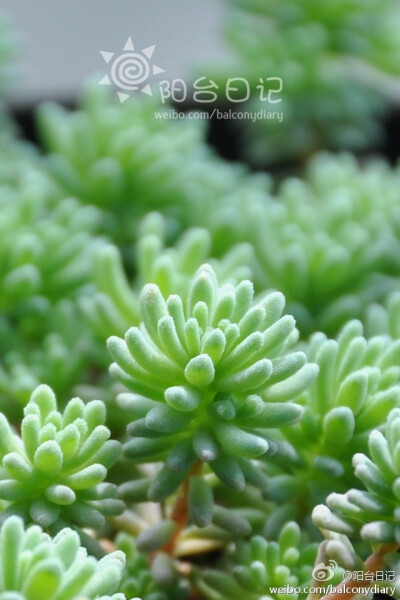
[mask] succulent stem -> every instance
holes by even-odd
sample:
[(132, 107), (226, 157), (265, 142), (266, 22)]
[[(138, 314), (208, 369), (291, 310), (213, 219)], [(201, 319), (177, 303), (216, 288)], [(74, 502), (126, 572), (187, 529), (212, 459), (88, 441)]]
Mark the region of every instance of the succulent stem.
[(203, 466), (201, 461), (199, 459), (193, 466), (182, 485), (182, 493), (176, 499), (171, 514), (170, 519), (177, 523), (177, 528), (173, 536), (161, 551), (174, 555), (177, 542), (182, 531), (188, 523), (189, 515), (188, 499), (189, 489), (189, 480), (191, 476), (200, 474)]

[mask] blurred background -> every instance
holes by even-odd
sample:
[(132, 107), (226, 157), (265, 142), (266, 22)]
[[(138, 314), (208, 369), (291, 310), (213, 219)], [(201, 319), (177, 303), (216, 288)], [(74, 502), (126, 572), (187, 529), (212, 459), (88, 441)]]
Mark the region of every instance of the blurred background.
[(100, 50), (120, 52), (130, 35), (138, 49), (156, 44), (154, 61), (164, 69), (167, 78), (188, 77), (195, 62), (199, 63), (228, 52), (220, 32), (223, 8), (221, 0), (204, 0), (199, 4), (185, 0), (119, 0), (115, 2), (108, 0), (87, 0), (73, 3), (62, 0), (2, 0), (2, 11), (8, 15), (20, 36), (19, 77), (14, 88), (8, 92), (8, 100), (14, 107), (25, 108), (40, 100), (51, 98), (66, 101), (74, 100), (88, 78), (98, 73), (100, 79), (105, 70), (105, 65), (100, 54)]
[[(2, 10), (7, 16), (18, 40), (13, 85), (7, 85), (5, 100), (26, 137), (37, 142), (34, 114), (37, 105), (44, 100), (55, 100), (70, 108), (75, 108), (85, 85), (91, 77), (97, 83), (107, 72), (107, 66), (99, 51), (121, 53), (129, 36), (138, 50), (155, 45), (152, 62), (164, 70), (163, 78), (170, 80), (181, 78), (189, 84), (202, 74), (217, 82), (221, 91), (229, 77), (243, 76), (251, 83), (251, 100), (243, 105), (228, 105), (231, 110), (258, 110), (266, 105), (258, 100), (256, 90), (260, 77), (279, 76), (284, 82), (281, 108), (285, 116), (283, 123), (262, 119), (257, 122), (212, 119), (208, 123), (208, 140), (225, 159), (243, 161), (252, 168), (286, 173), (295, 164), (302, 163), (318, 149), (351, 150), (360, 155), (377, 151), (394, 164), (400, 153), (400, 86), (397, 82), (399, 46), (395, 40), (400, 13), (391, 0), (387, 6), (371, 3), (361, 10), (353, 10), (357, 3), (347, 2), (333, 15), (331, 9), (311, 0), (303, 2), (304, 14), (298, 12), (299, 4), (290, 0), (286, 2), (250, 0), (206, 0), (196, 3), (179, 0), (118, 0), (91, 0), (68, 2), (61, 0), (2, 0)], [(194, 106), (189, 100), (178, 109), (188, 110)], [(217, 105), (224, 108), (224, 96), (219, 94)], [(198, 106), (202, 111), (214, 108), (210, 104)]]

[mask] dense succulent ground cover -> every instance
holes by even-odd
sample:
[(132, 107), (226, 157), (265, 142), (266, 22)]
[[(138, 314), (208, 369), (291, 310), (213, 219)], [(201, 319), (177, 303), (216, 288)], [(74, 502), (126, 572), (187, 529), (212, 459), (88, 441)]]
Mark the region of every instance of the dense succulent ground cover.
[[(36, 119), (43, 152), (18, 138), (10, 118), (4, 114), (0, 132), (0, 600), (253, 600), (301, 598), (328, 573), (329, 600), (349, 599), (357, 594), (342, 588), (357, 580), (362, 591), (386, 586), (380, 572), (393, 573), (396, 598), (400, 548), (400, 170), (381, 159), (359, 161), (353, 154), (319, 152), (305, 167), (276, 182), (271, 175), (250, 173), (244, 165), (224, 162), (206, 143), (204, 129), (192, 121), (154, 120), (155, 101), (132, 98), (124, 104), (90, 86), (77, 110), (68, 111), (51, 103), (41, 106)], [(250, 41), (260, 53), (259, 30), (250, 39), (246, 12), (268, 16), (271, 29), (283, 20), (282, 36), (268, 37), (269, 48), (291, 37), (287, 49), (316, 62), (335, 49), (340, 56), (329, 57), (344, 66), (343, 50), (393, 75), (398, 65), (391, 12), (397, 3), (303, 2), (238, 2), (230, 32), (247, 68), (251, 62)], [(377, 127), (370, 114), (377, 96), (362, 83), (352, 91), (366, 102), (352, 131), (331, 121), (337, 147), (369, 138)], [(320, 116), (311, 106), (323, 107), (327, 90), (316, 76), (313, 87), (315, 104), (305, 103), (297, 123), (306, 127), (301, 154), (309, 154), (308, 136)], [(300, 133), (288, 123), (278, 137), (262, 137), (283, 156), (288, 152), (283, 137), (297, 154)], [(11, 45), (0, 21), (0, 70)], [(321, 44), (311, 57), (305, 30)], [(286, 99), (303, 98), (300, 79)], [(322, 66), (305, 61), (304, 74), (309, 77)], [(294, 68), (285, 54), (276, 67)], [(351, 27), (356, 21), (364, 34), (356, 36)], [(322, 589), (308, 596), (315, 600), (325, 595)], [(263, 54), (272, 62), (275, 55), (264, 48)]]

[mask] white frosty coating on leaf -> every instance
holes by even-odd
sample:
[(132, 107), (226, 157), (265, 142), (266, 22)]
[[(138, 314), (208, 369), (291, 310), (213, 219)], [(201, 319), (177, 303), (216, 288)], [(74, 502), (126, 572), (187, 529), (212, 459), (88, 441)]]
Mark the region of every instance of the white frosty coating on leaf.
[[(125, 443), (125, 456), (137, 463), (165, 459), (165, 465), (149, 489), (149, 499), (164, 499), (177, 489), (197, 459), (208, 463), (217, 476), (233, 489), (243, 489), (245, 482), (245, 462), (265, 454), (269, 448), (267, 430), (292, 424), (301, 418), (303, 409), (298, 404), (290, 404), (317, 378), (318, 366), (306, 364), (306, 355), (295, 351), (294, 358), (289, 352), (297, 336), (294, 317), (282, 314), (285, 298), (279, 293), (267, 294), (255, 303), (253, 284), (247, 279), (235, 286), (230, 284), (220, 286), (213, 268), (205, 263), (191, 279), (187, 299), (174, 295), (165, 299), (157, 285), (145, 285), (140, 298), (143, 322), (139, 327), (129, 328), (124, 339), (111, 337), (108, 342), (110, 353), (115, 361), (110, 372), (122, 383), (137, 395), (137, 401), (125, 394), (120, 400), (130, 409), (133, 420), (127, 431), (133, 438)], [(261, 474), (257, 479), (260, 486), (266, 482)], [(269, 403), (268, 391), (270, 387), (272, 397)]]
[[(6, 596), (8, 592), (21, 592), (22, 600), (37, 600), (45, 594), (46, 600), (52, 600), (61, 596), (67, 600), (73, 600), (77, 595), (88, 600), (94, 600), (100, 596), (105, 600), (123, 600), (124, 596), (119, 594), (111, 595), (120, 583), (125, 566), (125, 555), (120, 551), (112, 552), (99, 561), (88, 555), (86, 549), (80, 546), (80, 540), (76, 532), (68, 528), (62, 529), (53, 539), (36, 525), (25, 528), (20, 518), (14, 516), (8, 518), (2, 525), (0, 533), (0, 542), (3, 549), (0, 567), (0, 594)], [(68, 593), (68, 587), (72, 579), (76, 579), (75, 584)], [(86, 577), (80, 577), (83, 568)]]
[(13, 433), (5, 417), (0, 418), (0, 437), (3, 441), (8, 440), (8, 447), (0, 448), (0, 458), (3, 469), (0, 479), (0, 498), (9, 501), (9, 511), (17, 503), (21, 515), (28, 521), (34, 521), (47, 528), (60, 522), (69, 522), (81, 527), (91, 527), (96, 529), (103, 526), (105, 521), (103, 513), (113, 515), (120, 514), (124, 508), (123, 502), (116, 498), (117, 490), (115, 485), (103, 483), (109, 467), (115, 463), (120, 453), (120, 443), (109, 439), (110, 431), (104, 424), (106, 416), (104, 404), (98, 400), (85, 404), (77, 397), (68, 402), (62, 414), (57, 410), (56, 399), (52, 389), (45, 385), (41, 385), (35, 389), (25, 409), (21, 425), (21, 437)]

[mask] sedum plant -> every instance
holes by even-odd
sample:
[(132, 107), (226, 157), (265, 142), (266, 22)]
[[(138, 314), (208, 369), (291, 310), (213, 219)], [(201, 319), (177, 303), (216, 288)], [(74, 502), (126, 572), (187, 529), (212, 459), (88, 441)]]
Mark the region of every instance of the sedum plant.
[(122, 593), (114, 593), (120, 581), (124, 566), (124, 556), (122, 552), (116, 551), (106, 556), (99, 561), (87, 555), (86, 550), (80, 546), (78, 534), (67, 527), (60, 531), (53, 539), (38, 526), (33, 525), (25, 529), (22, 520), (12, 515), (3, 523), (0, 534), (1, 559), (0, 564), (0, 599), (5, 600), (39, 600), (45, 597), (48, 600), (74, 600), (80, 598), (87, 600), (126, 600)]
[(389, 415), (384, 429), (372, 431), (369, 438), (369, 456), (363, 453), (356, 453), (353, 458), (354, 473), (364, 489), (351, 488), (345, 494), (331, 493), (327, 498), (327, 505), (321, 504), (315, 507), (312, 515), (314, 522), (320, 529), (323, 535), (328, 539), (334, 536), (349, 539), (355, 543), (359, 553), (366, 555), (368, 547), (372, 548), (372, 553), (365, 562), (361, 573), (369, 574), (359, 578), (353, 567), (340, 585), (344, 597), (353, 591), (349, 587), (356, 581), (362, 581), (358, 589), (365, 592), (382, 592), (396, 598), (398, 594), (398, 549), (399, 545), (398, 522), (398, 469), (396, 451), (398, 447), (398, 432), (400, 420), (400, 412), (397, 407)]
[[(400, 396), (399, 275), (399, 169), (377, 161), (361, 166), (349, 155), (315, 157), (304, 174), (285, 178), (274, 191), (270, 176), (250, 175), (244, 167), (226, 164), (206, 145), (204, 126), (193, 120), (155, 118), (155, 111), (166, 110), (155, 101), (132, 98), (122, 105), (91, 87), (79, 109), (69, 112), (53, 105), (40, 108), (39, 127), (46, 155), (15, 138), (13, 128), (0, 124), (0, 600), (278, 600), (306, 598), (306, 587), (327, 582), (334, 587), (309, 593), (306, 600), (352, 600), (344, 569), (373, 577), (361, 585), (363, 595), (372, 596), (379, 569), (394, 569), (394, 588), (398, 587), (399, 511), (398, 505)], [(284, 75), (284, 123), (250, 154), (275, 160), (304, 158), (323, 144), (362, 147), (378, 130), (376, 116), (397, 85), (398, 41), (395, 37), (397, 0), (316, 2), (231, 0), (239, 16), (229, 35), (237, 41), (239, 58), (232, 75), (246, 75), (254, 88), (260, 75)], [(2, 84), (3, 34), (0, 20), (0, 89)], [(106, 374), (108, 336), (113, 382)]]
[(104, 482), (108, 470), (118, 458), (121, 446), (117, 441), (109, 440), (110, 433), (105, 424), (105, 406), (99, 401), (92, 401), (86, 405), (78, 398), (72, 399), (61, 414), (57, 409), (56, 400), (51, 389), (43, 385), (35, 390), (25, 409), (21, 425), (21, 436), (14, 433), (5, 417), (1, 414), (1, 449), (0, 498), (5, 503), (0, 517), (3, 521), (8, 515), (19, 514), (27, 523), (34, 522), (53, 531), (68, 523), (81, 527), (101, 528), (105, 523), (105, 515), (113, 515), (121, 513), (124, 507), (122, 502), (116, 498), (117, 490), (115, 486)]
[(315, 508), (313, 514), (314, 521), (321, 529), (339, 532), (353, 538), (359, 538), (371, 544), (393, 543), (398, 545), (400, 537), (398, 522), (399, 486), (399, 470), (397, 454), (399, 445), (400, 410), (396, 408), (389, 413), (384, 432), (375, 429), (369, 436), (368, 452), (369, 456), (363, 453), (354, 454), (353, 463), (355, 475), (364, 489), (350, 489), (345, 494), (331, 493), (327, 498), (328, 507), (321, 504)]
[(141, 598), (141, 600), (185, 600), (188, 596), (189, 590), (187, 581), (178, 577), (173, 564), (171, 557), (164, 553), (160, 553), (150, 566), (146, 555), (138, 551), (133, 537), (124, 533), (119, 533), (116, 539), (116, 545), (119, 550), (123, 552), (126, 557), (126, 568), (118, 589), (122, 591), (127, 598)]
[[(125, 265), (121, 253), (116, 246), (106, 245), (99, 249), (95, 256), (93, 274), (95, 289), (80, 297), (79, 304), (86, 321), (87, 327), (97, 338), (97, 344), (93, 346), (91, 337), (84, 336), (82, 342), (85, 346), (80, 355), (96, 361), (103, 370), (108, 362), (108, 355), (105, 348), (105, 340), (112, 335), (122, 336), (129, 327), (139, 325), (141, 320), (139, 292), (146, 283), (156, 283), (165, 297), (175, 292), (185, 299), (189, 291), (191, 280), (197, 270), (206, 260), (210, 260), (222, 282), (237, 282), (250, 275), (254, 261), (251, 245), (243, 243), (236, 245), (219, 259), (209, 259), (211, 253), (212, 237), (207, 229), (198, 227), (189, 229), (180, 235), (173, 246), (167, 246), (167, 220), (159, 213), (151, 213), (141, 222), (137, 242), (133, 251), (136, 270), (132, 283), (128, 277), (129, 267)], [(113, 431), (124, 431), (130, 417), (115, 404), (116, 386), (105, 376), (93, 391), (89, 383), (77, 387), (77, 393), (90, 398), (97, 393), (108, 405), (109, 423)]]
[(5, 186), (0, 189), (0, 205), (2, 209), (0, 260), (2, 264), (2, 270), (0, 294), (2, 310), (14, 314), (18, 309), (29, 317), (29, 309), (33, 310), (36, 319), (48, 310), (50, 305), (66, 297), (74, 297), (90, 279), (91, 259), (94, 250), (99, 242), (89, 234), (95, 224), (97, 216), (96, 210), (91, 207), (81, 207), (74, 199), (66, 200), (50, 211), (47, 203), (43, 201), (43, 187), (30, 182), (20, 190)]
[(75, 199), (67, 198), (55, 205), (54, 186), (49, 178), (36, 165), (36, 157), (31, 157), (26, 148), (19, 148), (13, 157), (13, 147), (8, 158), (15, 170), (9, 169), (7, 162), (4, 173), (0, 171), (0, 206), (2, 217), (0, 225), (1, 240), (0, 251), (1, 274), (0, 281), (0, 310), (9, 318), (17, 321), (21, 329), (31, 335), (34, 323), (39, 330), (43, 331), (43, 318), (47, 318), (50, 308), (58, 302), (81, 294), (91, 279), (91, 262), (94, 251), (101, 242), (93, 236), (100, 213), (93, 207), (82, 207)]
[(392, 409), (400, 406), (400, 371), (399, 367), (400, 340), (392, 341), (385, 336), (378, 336), (368, 339), (364, 339), (362, 324), (357, 321), (351, 321), (342, 330), (336, 340), (329, 339), (323, 334), (315, 333), (305, 347), (308, 360), (316, 363), (319, 368), (319, 378), (295, 400), (303, 407), (303, 417), (300, 422), (284, 428), (280, 437), (276, 440), (278, 448), (274, 456), (265, 460), (265, 469), (269, 480), (265, 485), (264, 493), (266, 497), (279, 503), (281, 507), (267, 522), (266, 531), (276, 530), (280, 518), (284, 519), (289, 515), (297, 514), (299, 519), (307, 518), (315, 504), (323, 502), (333, 487), (338, 491), (344, 491), (357, 483), (351, 464), (354, 452), (366, 451), (370, 432), (384, 425), (387, 416)]
[[(75, 199), (67, 198), (55, 205), (54, 185), (42, 169), (38, 156), (25, 145), (16, 143), (10, 147), (0, 170), (0, 209), (2, 217), (0, 224), (0, 402), (1, 408), (10, 418), (20, 417), (22, 409), (34, 388), (43, 381), (54, 386), (62, 402), (67, 399), (77, 381), (85, 376), (88, 364), (94, 358), (96, 350), (91, 341), (92, 335), (78, 311), (77, 299), (88, 291), (92, 277), (92, 261), (97, 248), (104, 242), (93, 235), (100, 212), (94, 207), (82, 207)], [(73, 353), (73, 348), (79, 349), (79, 353)]]
[[(397, 0), (362, 2), (358, 0), (327, 1), (323, 3), (313, 0), (296, 1), (292, 0), (227, 0), (224, 33), (233, 50), (231, 60), (216, 67), (207, 66), (207, 76), (215, 80), (222, 90), (229, 77), (245, 77), (249, 83), (251, 95), (245, 106), (245, 110), (273, 112), (280, 111), (282, 119), (260, 118), (254, 123), (249, 120), (236, 121), (243, 155), (254, 163), (263, 165), (285, 161), (302, 161), (321, 148), (336, 150), (348, 149), (358, 151), (369, 147), (382, 138), (383, 131), (382, 120), (385, 110), (398, 104), (398, 86), (400, 46), (397, 33), (399, 22), (399, 5)], [(268, 82), (268, 77), (280, 77), (284, 83), (281, 93), (273, 95), (273, 103), (266, 100), (269, 88), (277, 90), (277, 82)], [(260, 100), (260, 83), (265, 90)]]
[(103, 218), (100, 229), (109, 233), (118, 243), (131, 242), (135, 237), (140, 219), (148, 212), (158, 210), (168, 217), (172, 236), (178, 227), (208, 223), (209, 207), (214, 216), (214, 229), (220, 232), (220, 239), (228, 231), (236, 212), (228, 205), (245, 206), (250, 194), (257, 194), (268, 187), (268, 178), (246, 176), (242, 166), (234, 167), (217, 158), (204, 141), (205, 133), (203, 125), (200, 121), (156, 118), (155, 113), (163, 113), (168, 109), (154, 100), (134, 98), (121, 105), (98, 87), (92, 86), (86, 94), (78, 111), (70, 113), (56, 105), (46, 105), (40, 108), (38, 120), (39, 131), (48, 155), (49, 171), (60, 186), (60, 193), (75, 196), (84, 204), (95, 205), (102, 209)]
[(338, 157), (321, 153), (308, 165), (304, 179), (292, 177), (282, 183), (278, 192), (278, 201), (248, 211), (249, 227), (259, 269), (254, 277), (257, 289), (276, 288), (285, 294), (289, 310), (295, 315), (303, 335), (320, 329), (334, 335), (347, 320), (362, 316), (370, 302), (382, 300), (386, 293), (396, 288), (399, 269), (398, 253), (399, 241), (399, 168), (392, 169), (383, 162), (373, 162), (361, 168), (353, 157), (345, 154)]
[(386, 298), (384, 304), (374, 303), (367, 307), (364, 318), (367, 330), (370, 335), (387, 335), (394, 339), (400, 339), (400, 324), (397, 316), (400, 314), (400, 293), (395, 291)]
[[(130, 326), (139, 324), (141, 320), (139, 294), (144, 285), (148, 283), (155, 283), (165, 297), (175, 293), (186, 299), (189, 291), (191, 280), (198, 268), (210, 258), (212, 237), (206, 228), (190, 228), (179, 237), (173, 246), (167, 247), (166, 243), (167, 231), (167, 223), (160, 213), (150, 213), (141, 223), (135, 251), (135, 263), (137, 270), (131, 286), (127, 278), (121, 255), (115, 246), (103, 246), (96, 254), (94, 268), (94, 276), (96, 287), (95, 294), (81, 297), (80, 301), (83, 312), (94, 329), (104, 341), (111, 335), (123, 335)], [(237, 245), (219, 259), (210, 261), (223, 283), (237, 282), (251, 274), (251, 266), (253, 259), (251, 244), (242, 243)]]
[[(264, 537), (254, 536), (247, 542), (241, 541), (236, 543), (234, 550), (229, 554), (230, 573), (210, 569), (202, 572), (197, 585), (206, 598), (212, 600), (240, 600), (244, 597), (249, 600), (260, 600), (266, 597), (279, 600), (286, 597), (290, 597), (296, 599), (306, 597), (306, 593), (296, 592), (298, 588), (303, 589), (312, 584), (313, 580), (312, 573), (314, 563), (317, 557), (318, 543), (307, 543), (301, 535), (299, 526), (294, 522), (289, 521), (280, 532), (277, 541), (267, 541)], [(342, 570), (337, 568), (334, 574), (333, 584), (339, 581)], [(287, 586), (288, 591), (284, 591)]]
[(43, 381), (52, 387), (58, 396), (60, 404), (64, 405), (78, 381), (82, 381), (88, 369), (88, 365), (97, 360), (97, 347), (91, 337), (91, 330), (85, 327), (75, 305), (67, 300), (57, 305), (52, 311), (46, 325), (49, 332), (40, 340), (27, 340), (25, 336), (17, 336), (10, 322), (3, 320), (0, 327), (0, 345), (2, 357), (0, 364), (0, 409), (13, 421), (20, 418), (24, 407), (28, 401), (33, 390)]
[[(257, 480), (256, 470), (252, 460), (268, 452), (268, 431), (297, 421), (301, 417), (302, 409), (290, 401), (310, 385), (317, 375), (317, 365), (307, 363), (304, 353), (290, 353), (289, 349), (298, 338), (293, 317), (282, 316), (284, 297), (274, 292), (254, 303), (252, 285), (249, 281), (219, 287), (215, 273), (209, 265), (203, 265), (192, 279), (186, 303), (176, 293), (165, 300), (156, 284), (144, 286), (140, 299), (142, 324), (127, 331), (125, 338), (111, 337), (108, 342), (110, 352), (115, 361), (111, 368), (112, 375), (131, 391), (120, 395), (120, 402), (129, 412), (132, 420), (127, 430), (132, 439), (124, 444), (124, 455), (136, 463), (163, 461), (163, 466), (149, 486), (147, 496), (152, 502), (165, 500), (184, 483), (189, 517), (194, 524), (204, 527), (214, 519), (217, 525), (228, 518), (224, 509), (213, 509), (213, 497), (207, 473), (213, 472), (224, 484), (237, 490), (243, 490), (246, 479)], [(166, 543), (174, 530), (171, 522), (165, 525)], [(242, 519), (237, 526), (242, 530)]]

